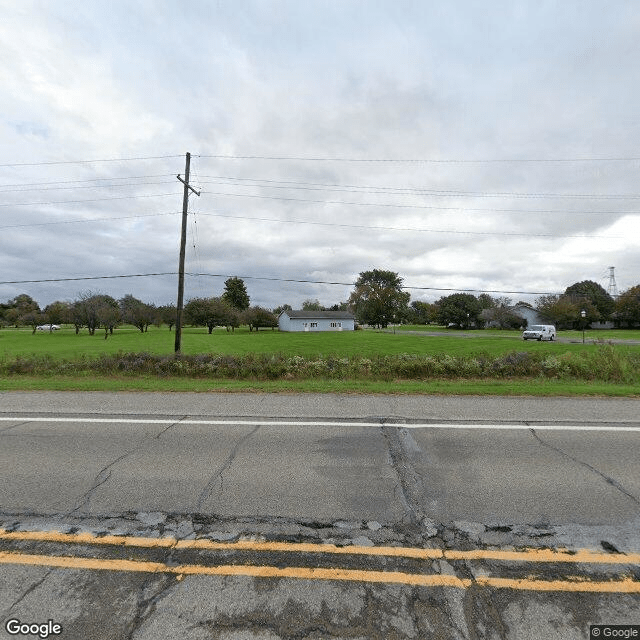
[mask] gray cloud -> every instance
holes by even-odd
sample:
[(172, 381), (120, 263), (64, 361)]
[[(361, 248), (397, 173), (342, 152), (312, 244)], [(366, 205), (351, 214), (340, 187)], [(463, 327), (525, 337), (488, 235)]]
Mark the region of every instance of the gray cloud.
[[(640, 139), (637, 111), (640, 68), (640, 11), (633, 1), (550, 4), (519, 2), (493, 8), (473, 3), (354, 2), (190, 3), (183, 8), (143, 1), (132, 6), (89, 1), (49, 5), (26, 1), (6, 9), (0, 29), (0, 98), (4, 107), (0, 123), (0, 271), (3, 280), (176, 271), (182, 190), (174, 175), (184, 172), (184, 151), (193, 152), (192, 182), (203, 194), (190, 200), (187, 271), (306, 280), (353, 281), (361, 271), (377, 267), (398, 271), (408, 286), (558, 292), (577, 280), (592, 279), (606, 285), (607, 266), (616, 265), (620, 290), (637, 284), (640, 256), (633, 240), (640, 232), (639, 198), (611, 197), (637, 194), (639, 161), (545, 162), (491, 162), (495, 160), (556, 160), (636, 157)], [(175, 276), (42, 284), (0, 285), (0, 301), (26, 291), (44, 304), (91, 289), (163, 303), (175, 299)], [(316, 297), (327, 305), (348, 298), (349, 287), (247, 280), (252, 301), (270, 307)], [(212, 158), (223, 155), (341, 158), (458, 160), (462, 162), (356, 162)], [(187, 296), (220, 294), (222, 278), (188, 277)], [(69, 160), (157, 157), (167, 158), (93, 163), (41, 164)], [(413, 298), (436, 299), (442, 293), (415, 290)]]

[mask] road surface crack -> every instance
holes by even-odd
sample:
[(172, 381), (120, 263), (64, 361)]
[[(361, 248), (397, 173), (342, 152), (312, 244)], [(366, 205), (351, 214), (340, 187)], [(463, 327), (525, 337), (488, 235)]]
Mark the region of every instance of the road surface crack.
[(422, 507), (421, 501), (424, 491), (424, 485), (422, 477), (416, 472), (411, 463), (404, 440), (411, 437), (407, 430), (394, 425), (387, 426), (382, 419), (381, 430), (387, 444), (391, 461), (391, 466), (395, 472), (398, 479), (396, 490), (403, 505), (406, 514), (411, 524), (420, 525), (426, 517)]
[(55, 569), (51, 568), (46, 571), (44, 575), (26, 589), (10, 606), (5, 612), (4, 616), (8, 616), (25, 598), (42, 584), (46, 579)]
[(258, 424), (251, 432), (240, 438), (221, 467), (211, 478), (200, 494), (196, 503), (196, 512), (200, 511), (204, 503), (209, 497), (213, 490), (215, 485), (219, 484), (218, 497), (223, 494), (224, 486), (224, 473), (229, 469), (236, 457), (241, 446), (261, 428)]
[(10, 426), (0, 429), (0, 435), (1, 435), (11, 430), (16, 428), (30, 423), (32, 421), (26, 420)]
[(76, 506), (64, 515), (70, 516), (79, 512), (83, 512), (87, 510), (94, 493), (97, 489), (108, 481), (112, 474), (112, 467), (124, 459), (137, 452), (147, 445), (150, 440), (157, 439), (188, 416), (183, 416), (178, 420), (163, 429), (155, 435), (145, 438), (135, 447), (126, 452), (106, 465), (98, 472), (94, 478), (92, 486), (78, 499)]
[(530, 430), (534, 438), (542, 445), (549, 448), (563, 456), (588, 469), (605, 480), (605, 482), (613, 487), (629, 498), (638, 505), (640, 505), (640, 500), (635, 496), (629, 492), (616, 480), (608, 476), (589, 464), (571, 455), (560, 448), (553, 445), (542, 440), (535, 430), (532, 427)]
[(127, 636), (127, 640), (132, 640), (140, 627), (155, 613), (157, 604), (177, 582), (178, 578), (171, 576), (161, 576), (159, 587), (150, 597), (144, 598), (144, 592), (152, 583), (158, 581), (155, 576), (144, 581), (139, 590), (140, 594), (134, 619), (130, 623)]

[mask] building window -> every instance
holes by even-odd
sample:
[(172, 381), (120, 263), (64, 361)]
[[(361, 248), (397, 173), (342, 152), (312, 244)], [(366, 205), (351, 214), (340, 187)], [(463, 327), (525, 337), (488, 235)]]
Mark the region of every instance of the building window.
[(310, 324), (311, 328), (317, 328), (318, 324), (317, 322), (311, 322)]
[(331, 322), (330, 325), (331, 328), (337, 328), (341, 327), (341, 322)]

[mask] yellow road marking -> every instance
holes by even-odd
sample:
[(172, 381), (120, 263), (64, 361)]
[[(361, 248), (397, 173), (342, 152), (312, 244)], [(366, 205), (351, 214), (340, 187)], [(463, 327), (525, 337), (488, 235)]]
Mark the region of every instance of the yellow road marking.
[(215, 566), (191, 565), (169, 566), (163, 563), (143, 561), (32, 555), (13, 552), (0, 552), (0, 564), (10, 564), (53, 567), (69, 569), (86, 569), (131, 572), (170, 573), (178, 576), (193, 575), (243, 576), (270, 578), (294, 578), (298, 579), (350, 581), (370, 583), (392, 583), (416, 586), (468, 588), (474, 585), (489, 587), (521, 590), (607, 593), (640, 593), (640, 582), (627, 578), (619, 580), (593, 582), (582, 578), (548, 581), (527, 578), (521, 579), (509, 579), (480, 576), (475, 579), (462, 579), (452, 575), (430, 574), (425, 575), (400, 572), (388, 572), (331, 568), (280, 567), (245, 565), (219, 565)]
[(246, 540), (234, 542), (217, 542), (209, 539), (181, 540), (171, 537), (156, 538), (112, 535), (99, 536), (89, 533), (66, 534), (55, 531), (7, 531), (0, 528), (0, 540), (35, 541), (103, 545), (131, 546), (145, 548), (165, 548), (186, 549), (313, 553), (400, 557), (429, 560), (442, 559), (454, 561), (459, 560), (491, 560), (521, 562), (612, 564), (640, 565), (640, 553), (622, 554), (600, 553), (582, 549), (574, 552), (561, 549), (528, 549), (521, 551), (490, 550), (480, 549), (464, 551), (433, 548), (394, 547), (382, 546), (338, 546), (331, 544), (309, 543), (271, 542)]

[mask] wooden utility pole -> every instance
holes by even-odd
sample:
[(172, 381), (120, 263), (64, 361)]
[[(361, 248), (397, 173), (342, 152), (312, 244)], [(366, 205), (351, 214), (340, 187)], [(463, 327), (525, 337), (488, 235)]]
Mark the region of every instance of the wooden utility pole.
[(182, 182), (184, 186), (182, 220), (180, 250), (177, 309), (175, 339), (175, 352), (179, 353), (181, 349), (181, 335), (184, 289), (184, 273), (187, 225), (188, 204), (189, 190), (199, 196), (201, 194), (189, 185), (190, 169), (190, 153), (186, 152), (185, 176), (184, 180), (177, 174), (177, 179)]

